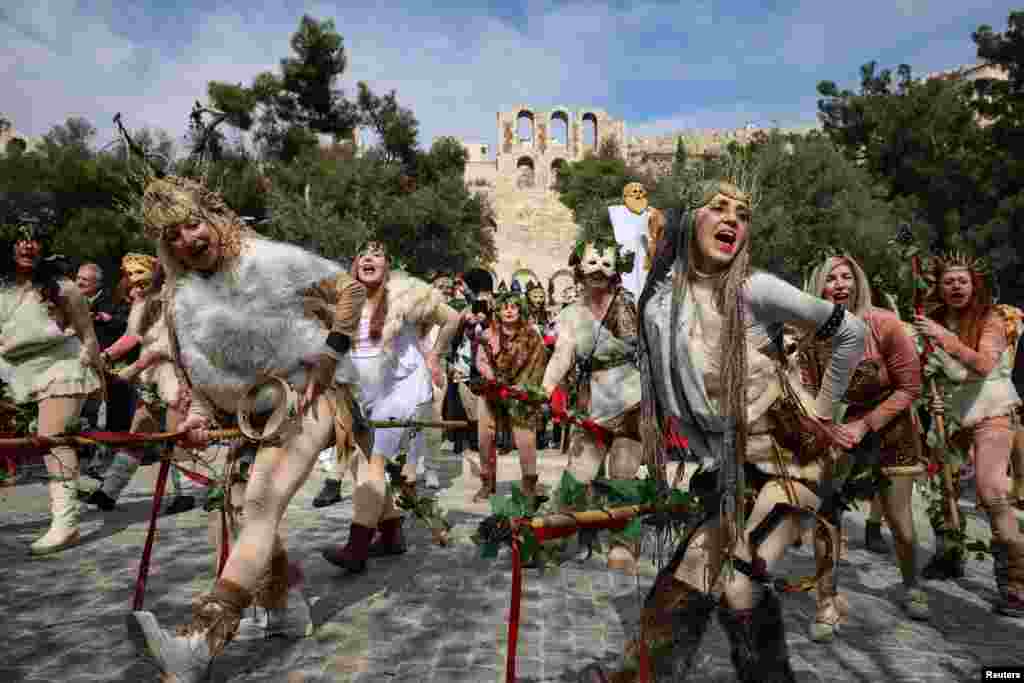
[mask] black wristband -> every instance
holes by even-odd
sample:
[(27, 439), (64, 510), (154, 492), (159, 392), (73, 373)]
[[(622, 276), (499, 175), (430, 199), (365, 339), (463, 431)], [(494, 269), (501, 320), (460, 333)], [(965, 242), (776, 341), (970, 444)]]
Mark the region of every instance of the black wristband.
[(815, 335), (817, 340), (822, 341), (829, 339), (834, 336), (843, 322), (845, 311), (845, 307), (841, 304), (835, 304), (832, 312), (827, 320), (818, 330)]
[(349, 336), (339, 332), (333, 331), (329, 333), (325, 343), (331, 350), (339, 355), (343, 355), (349, 351), (351, 347), (351, 339)]

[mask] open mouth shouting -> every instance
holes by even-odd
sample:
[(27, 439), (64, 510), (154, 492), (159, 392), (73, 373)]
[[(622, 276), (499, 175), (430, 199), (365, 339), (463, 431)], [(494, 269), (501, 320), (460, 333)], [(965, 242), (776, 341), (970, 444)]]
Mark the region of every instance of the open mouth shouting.
[(714, 238), (718, 249), (726, 253), (733, 254), (737, 246), (738, 238), (736, 231), (730, 228), (722, 227), (715, 231)]
[(832, 295), (833, 302), (839, 304), (844, 304), (848, 302), (850, 294), (848, 290), (835, 290)]

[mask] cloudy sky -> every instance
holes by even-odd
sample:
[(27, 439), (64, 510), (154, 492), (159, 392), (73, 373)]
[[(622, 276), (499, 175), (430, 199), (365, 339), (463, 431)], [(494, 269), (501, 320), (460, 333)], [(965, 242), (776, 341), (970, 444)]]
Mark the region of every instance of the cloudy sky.
[(70, 115), (86, 116), (100, 129), (100, 143), (112, 139), (111, 117), (120, 110), (130, 128), (161, 127), (180, 140), (192, 102), (203, 97), (208, 80), (246, 83), (290, 53), (288, 41), (303, 13), (334, 21), (349, 55), (349, 69), (339, 85), (350, 94), (361, 79), (381, 93), (393, 88), (421, 122), (421, 140), (425, 145), (441, 134), (495, 143), (497, 138), (495, 112), (526, 103), (538, 108), (596, 106), (627, 122), (627, 134), (651, 134), (688, 128), (737, 127), (747, 123), (793, 125), (815, 122), (817, 82), (826, 78), (854, 88), (860, 64), (873, 59), (889, 67), (908, 62), (919, 74), (976, 61), (970, 33), (983, 23), (1002, 31), (1013, 3), (1002, 0), (829, 0), (730, 2), (451, 0), (390, 3), (386, 0), (328, 3), (190, 0), (4, 0), (0, 5), (0, 109), (24, 135), (40, 135)]

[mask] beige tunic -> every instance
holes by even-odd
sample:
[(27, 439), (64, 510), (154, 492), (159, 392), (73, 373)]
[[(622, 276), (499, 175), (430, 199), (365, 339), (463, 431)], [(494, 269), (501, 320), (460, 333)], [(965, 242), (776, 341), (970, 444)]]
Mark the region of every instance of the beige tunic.
[[(43, 399), (64, 396), (86, 396), (100, 389), (100, 381), (94, 370), (83, 365), (79, 359), (82, 344), (70, 328), (62, 330), (50, 315), (37, 290), (30, 285), (3, 287), (0, 291), (0, 355), (9, 366), (8, 389), (14, 401), (19, 404), (37, 402)], [(70, 281), (64, 281), (61, 288), (75, 287)]]

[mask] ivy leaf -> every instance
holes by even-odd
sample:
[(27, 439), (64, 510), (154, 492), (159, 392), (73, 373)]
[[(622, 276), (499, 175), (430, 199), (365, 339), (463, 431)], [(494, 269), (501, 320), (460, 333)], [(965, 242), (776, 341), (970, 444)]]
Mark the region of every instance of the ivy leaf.
[(642, 522), (638, 516), (632, 518), (620, 534), (626, 538), (632, 540), (638, 540), (642, 535)]
[(571, 473), (566, 470), (563, 474), (559, 483), (556, 498), (561, 505), (568, 507), (576, 508), (585, 503), (586, 493), (586, 487), (575, 478)]
[(497, 557), (499, 548), (498, 544), (492, 543), (485, 543), (481, 548), (481, 559), (493, 559)]
[(508, 517), (507, 511), (507, 497), (503, 496), (499, 496), (495, 494), (489, 497), (489, 502), (492, 514), (498, 517)]
[(531, 560), (540, 550), (540, 545), (530, 526), (523, 526), (521, 529), (521, 535), (519, 544), (520, 550), (520, 557), (522, 565), (528, 564)]
[(678, 505), (690, 505), (693, 501), (693, 495), (690, 493), (681, 491), (677, 489), (673, 489), (669, 497), (668, 503), (673, 506)]
[(523, 517), (530, 516), (531, 512), (529, 499), (524, 496), (518, 486), (513, 486), (511, 495), (506, 506), (506, 511), (510, 518)]
[(640, 501), (641, 495), (641, 481), (633, 480), (608, 480), (603, 482), (609, 491), (609, 497), (613, 502), (638, 504)]

